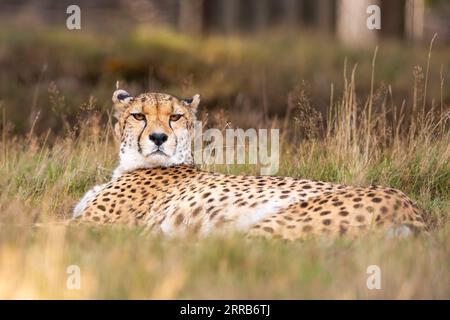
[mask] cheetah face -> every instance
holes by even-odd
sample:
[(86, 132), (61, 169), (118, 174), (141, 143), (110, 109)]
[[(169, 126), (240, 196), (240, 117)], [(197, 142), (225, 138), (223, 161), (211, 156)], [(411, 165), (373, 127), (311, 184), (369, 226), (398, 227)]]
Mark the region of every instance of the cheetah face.
[(145, 93), (135, 97), (123, 90), (118, 90), (112, 95), (118, 121), (115, 128), (116, 135), (120, 138), (120, 163), (119, 168), (120, 174), (129, 171), (139, 168), (145, 168), (183, 164), (191, 164), (193, 161), (191, 149), (191, 143), (195, 119), (195, 113), (200, 100), (199, 95), (195, 95), (193, 98), (182, 100), (167, 94), (155, 93)]

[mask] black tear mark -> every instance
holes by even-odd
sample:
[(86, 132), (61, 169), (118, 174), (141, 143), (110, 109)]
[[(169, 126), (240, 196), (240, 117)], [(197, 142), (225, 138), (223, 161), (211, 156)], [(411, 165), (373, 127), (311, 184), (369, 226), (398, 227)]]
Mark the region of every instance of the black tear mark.
[(142, 149), (140, 141), (141, 139), (141, 137), (147, 126), (147, 121), (148, 120), (144, 119), (144, 126), (138, 137), (137, 141), (138, 147), (138, 152), (141, 153), (142, 153)]

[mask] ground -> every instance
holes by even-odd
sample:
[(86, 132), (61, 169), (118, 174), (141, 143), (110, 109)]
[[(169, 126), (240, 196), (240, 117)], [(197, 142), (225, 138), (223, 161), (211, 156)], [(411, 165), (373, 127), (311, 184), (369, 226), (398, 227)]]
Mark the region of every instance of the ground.
[[(450, 259), (448, 214), (449, 210), (447, 144), (440, 140), (428, 146), (419, 143), (409, 155), (394, 156), (388, 152), (368, 166), (344, 166), (322, 153), (332, 154), (331, 143), (310, 145), (302, 152), (300, 146), (287, 148), (280, 174), (339, 180), (346, 183), (375, 181), (403, 189), (441, 221), (441, 226), (430, 234), (406, 240), (388, 240), (385, 235), (369, 235), (354, 241), (343, 239), (332, 241), (319, 239), (298, 243), (285, 243), (281, 241), (245, 241), (242, 237), (222, 238), (208, 238), (201, 241), (145, 236), (140, 228), (92, 228), (76, 226), (68, 227), (59, 224), (70, 217), (72, 207), (85, 191), (94, 184), (106, 181), (114, 168), (115, 160), (112, 152), (116, 147), (111, 138), (88, 134), (76, 140), (64, 139), (50, 147), (16, 141), (7, 142), (0, 174), (1, 179), (0, 272), (0, 297), (6, 298), (450, 298), (450, 271), (447, 264)], [(382, 272), (382, 290), (367, 290), (367, 267), (378, 264)], [(67, 268), (72, 265), (80, 266), (81, 290), (67, 290)], [(211, 168), (222, 172), (255, 174), (258, 169), (251, 167), (230, 166)]]
[[(201, 50), (189, 47), (191, 42), (183, 39), (166, 44), (164, 33), (153, 39), (133, 38), (134, 46), (116, 45), (123, 51), (102, 64), (102, 57), (114, 51), (109, 40), (101, 41), (82, 32), (67, 42), (65, 33), (33, 35), (32, 41), (28, 35), (9, 32), (7, 45), (0, 61), (6, 76), (1, 78), (0, 217), (0, 298), (7, 298), (385, 298), (450, 298), (450, 160), (449, 134), (448, 120), (448, 80), (440, 87), (439, 69), (448, 70), (446, 49), (432, 55), (427, 98), (434, 101), (434, 113), (422, 109), (421, 93), (427, 63), (425, 50), (380, 47), (376, 72), (372, 118), (363, 113), (356, 126), (352, 115), (358, 105), (362, 111), (367, 97), (364, 93), (352, 99), (351, 88), (370, 88), (372, 52), (352, 53), (337, 51), (326, 40), (317, 45), (300, 45), (294, 50), (285, 50), (285, 42), (244, 46), (246, 42), (194, 42)], [(117, 146), (112, 135), (110, 93), (119, 75), (113, 72), (107, 77), (96, 68), (108, 70), (124, 69), (123, 78), (136, 79), (136, 70), (143, 70), (143, 78), (148, 79), (148, 65), (133, 65), (137, 60), (160, 66), (155, 72), (164, 92), (175, 92), (186, 83), (185, 93), (205, 93), (204, 112), (209, 114), (210, 124), (222, 129), (232, 124), (250, 127), (280, 128), (281, 151), (279, 175), (361, 185), (384, 185), (402, 190), (435, 218), (435, 227), (430, 234), (408, 239), (387, 239), (385, 235), (373, 234), (351, 241), (344, 238), (332, 241), (321, 238), (293, 243), (260, 240), (248, 241), (239, 236), (198, 240), (153, 237), (143, 234), (140, 228), (117, 227), (97, 228), (65, 225), (76, 202), (94, 185), (108, 181), (117, 163)], [(283, 118), (264, 113), (261, 101), (276, 94), (279, 105), (284, 105), (289, 96), (274, 91), (281, 87), (288, 92), (293, 90), (286, 78), (317, 79), (308, 89), (326, 88), (320, 94), (327, 104), (330, 100), (336, 113), (329, 126), (316, 126), (320, 122), (311, 108), (316, 105), (301, 92), (289, 95), (292, 107)], [(267, 73), (267, 81), (279, 82), (279, 87), (267, 84), (268, 97), (257, 80), (262, 78), (258, 66), (272, 67), (269, 61), (284, 62), (283, 72)], [(247, 165), (203, 166), (222, 173), (259, 175), (259, 167)], [(381, 272), (381, 290), (370, 290), (366, 287), (368, 266), (379, 265)], [(256, 99), (235, 106), (236, 99), (219, 99), (227, 95), (236, 98), (239, 92), (233, 87), (244, 84)], [(80, 290), (70, 290), (67, 285), (72, 266), (78, 266), (81, 277)], [(404, 93), (417, 90), (418, 102), (407, 96), (403, 117), (398, 117)], [(224, 112), (212, 112), (213, 101), (233, 101)], [(178, 78), (169, 73), (173, 61), (181, 61)], [(360, 62), (353, 84), (350, 74), (354, 59)], [(194, 72), (195, 92), (183, 79)], [(342, 64), (349, 53), (346, 82), (342, 77)], [(200, 51), (208, 65), (200, 69), (196, 58)], [(317, 70), (327, 75), (339, 75), (332, 81), (316, 74)], [(327, 93), (332, 82), (336, 84), (331, 100)], [(45, 62), (51, 62), (47, 73), (41, 71)], [(248, 104), (257, 105), (255, 113), (246, 109)], [(251, 60), (256, 68), (242, 69)], [(401, 102), (392, 105), (390, 93)], [(290, 57), (273, 58), (283, 51)], [(132, 37), (127, 33), (122, 40), (126, 43)], [(34, 93), (41, 98), (33, 105)], [(201, 73), (206, 82), (197, 82)], [(142, 51), (149, 55), (139, 60)], [(423, 67), (412, 69), (416, 62)], [(75, 109), (79, 117), (68, 112)]]

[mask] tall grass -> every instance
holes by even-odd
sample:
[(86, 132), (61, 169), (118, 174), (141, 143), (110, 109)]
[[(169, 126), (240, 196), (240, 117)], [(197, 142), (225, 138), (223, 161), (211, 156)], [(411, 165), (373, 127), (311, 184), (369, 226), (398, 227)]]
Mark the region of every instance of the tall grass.
[[(101, 113), (96, 106), (97, 100), (92, 96), (81, 108), (78, 116), (66, 113), (70, 101), (53, 85), (48, 89), (49, 101), (58, 122), (59, 132), (35, 130), (41, 118), (33, 117), (27, 135), (15, 135), (3, 101), (0, 175), (0, 297), (5, 298), (434, 298), (450, 298), (450, 250), (449, 246), (450, 178), (450, 152), (449, 107), (445, 102), (445, 77), (440, 71), (438, 98), (429, 93), (431, 54), (430, 48), (425, 74), (416, 66), (411, 90), (413, 99), (405, 99), (399, 104), (394, 87), (387, 85), (376, 86), (380, 71), (377, 66), (378, 50), (373, 53), (368, 96), (360, 93), (357, 81), (359, 66), (345, 62), (341, 86), (331, 84), (328, 110), (320, 113), (309, 93), (310, 85), (300, 85), (286, 97), (285, 118), (275, 117), (266, 109), (245, 109), (240, 113), (204, 109), (199, 116), (211, 126), (222, 128), (242, 125), (281, 129), (281, 175), (363, 185), (380, 184), (401, 189), (428, 210), (437, 223), (431, 234), (408, 240), (389, 240), (379, 235), (369, 235), (355, 241), (317, 239), (301, 243), (288, 243), (260, 241), (248, 242), (237, 236), (194, 241), (143, 235), (142, 230), (123, 227), (92, 228), (76, 226), (65, 226), (75, 202), (93, 185), (107, 181), (117, 161), (117, 144), (113, 135), (111, 112), (107, 109)], [(373, 264), (380, 265), (382, 272), (382, 290), (369, 291), (366, 286), (366, 268)], [(68, 290), (66, 268), (74, 264), (80, 266), (82, 279), (81, 290)], [(208, 169), (231, 173), (258, 174), (258, 166), (203, 166)], [(242, 123), (234, 121), (242, 115)]]
[[(381, 81), (390, 84), (394, 90), (388, 101), (393, 100), (399, 107), (405, 98), (406, 107), (412, 107), (413, 97), (411, 67), (419, 63), (428, 74), (426, 102), (429, 108), (433, 99), (449, 103), (450, 93), (446, 90), (440, 91), (439, 85), (441, 69), (446, 73), (450, 65), (450, 47), (437, 42), (433, 49), (434, 63), (426, 64), (428, 48), (388, 42), (381, 43), (376, 59), (376, 71), (372, 80), (371, 74), (372, 68), (371, 50), (350, 50), (311, 34), (290, 35), (271, 33), (264, 38), (250, 38), (210, 36), (205, 38), (192, 38), (165, 30), (140, 28), (126, 33), (120, 32), (100, 35), (86, 31), (68, 34), (66, 29), (46, 29), (26, 30), (4, 26), (0, 31), (3, 51), (0, 57), (0, 96), (8, 118), (14, 125), (14, 133), (26, 133), (35, 122), (35, 133), (43, 133), (50, 127), (56, 134), (66, 129), (60, 121), (60, 112), (64, 112), (69, 123), (73, 125), (80, 114), (79, 105), (88, 102), (90, 95), (97, 99), (96, 110), (104, 112), (110, 108), (109, 101), (115, 82), (120, 79), (130, 92), (135, 93), (149, 90), (169, 93), (182, 97), (187, 97), (199, 92), (202, 96), (203, 104), (214, 110), (222, 108), (229, 111), (230, 120), (241, 126), (254, 126), (256, 113), (271, 118), (276, 115), (283, 115), (289, 93), (300, 83), (305, 80), (309, 85), (308, 95), (313, 106), (323, 112), (328, 104), (330, 82), (337, 95), (345, 89), (342, 79), (342, 63), (347, 57), (349, 70), (357, 63), (357, 91), (365, 97), (372, 92), (376, 98)], [(59, 92), (63, 93), (64, 101), (54, 100)], [(417, 95), (422, 97), (423, 86), (417, 88)], [(411, 113), (406, 112), (405, 117), (407, 122)], [(422, 106), (424, 101), (418, 101), (418, 108)], [(55, 104), (60, 108), (49, 107)]]

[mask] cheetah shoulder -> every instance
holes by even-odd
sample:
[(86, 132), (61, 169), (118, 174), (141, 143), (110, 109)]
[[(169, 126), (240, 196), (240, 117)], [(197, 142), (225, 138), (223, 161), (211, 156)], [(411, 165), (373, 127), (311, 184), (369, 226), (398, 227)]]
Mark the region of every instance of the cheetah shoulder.
[(74, 219), (82, 215), (83, 213), (90, 204), (105, 187), (108, 184), (101, 184), (103, 185), (99, 185), (95, 186), (87, 192), (84, 195), (80, 201), (78, 202), (73, 211), (72, 218)]

